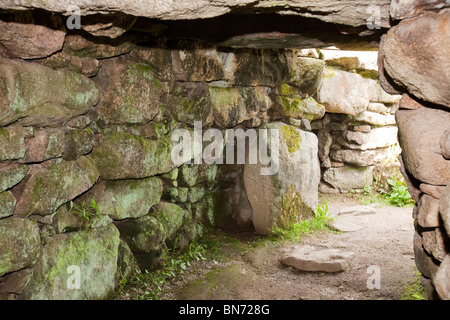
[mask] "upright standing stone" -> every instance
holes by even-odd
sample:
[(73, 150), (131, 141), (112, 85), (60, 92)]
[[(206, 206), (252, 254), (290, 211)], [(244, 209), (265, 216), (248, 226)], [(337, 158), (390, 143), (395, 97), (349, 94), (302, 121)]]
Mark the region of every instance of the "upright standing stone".
[[(276, 130), (279, 134), (279, 148), (278, 171), (274, 171), (272, 175), (261, 175), (261, 169), (266, 165), (258, 164), (246, 164), (244, 170), (244, 182), (247, 195), (253, 210), (253, 224), (257, 233), (267, 235), (276, 227), (289, 228), (292, 223), (311, 216), (313, 209), (317, 206), (318, 198), (318, 186), (320, 178), (320, 168), (317, 153), (318, 138), (312, 133), (300, 130), (295, 127), (276, 122), (262, 126), (267, 130), (270, 137), (270, 130)], [(275, 151), (270, 139), (267, 145), (273, 156)]]

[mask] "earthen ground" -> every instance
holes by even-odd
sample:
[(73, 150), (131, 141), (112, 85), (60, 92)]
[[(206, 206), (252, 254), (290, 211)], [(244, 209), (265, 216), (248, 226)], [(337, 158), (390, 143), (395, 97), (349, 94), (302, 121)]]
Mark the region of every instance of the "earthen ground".
[[(166, 285), (162, 299), (205, 300), (221, 299), (226, 300), (248, 300), (253, 299), (268, 300), (397, 300), (401, 298), (409, 284), (416, 280), (417, 270), (415, 266), (413, 248), (413, 238), (414, 230), (411, 206), (402, 208), (376, 204), (376, 214), (364, 216), (354, 216), (351, 221), (364, 227), (358, 231), (341, 233), (322, 233), (304, 237), (300, 242), (322, 248), (338, 248), (355, 253), (348, 268), (341, 273), (303, 272), (281, 264), (280, 259), (294, 243), (280, 243), (262, 240), (252, 232), (230, 233), (225, 231), (226, 237), (215, 235), (224, 239), (219, 254), (223, 259), (196, 262), (182, 275)], [(347, 196), (325, 196), (330, 212), (337, 213), (343, 208), (362, 204), (355, 198)], [(369, 284), (378, 284), (373, 278), (379, 270), (379, 288)]]

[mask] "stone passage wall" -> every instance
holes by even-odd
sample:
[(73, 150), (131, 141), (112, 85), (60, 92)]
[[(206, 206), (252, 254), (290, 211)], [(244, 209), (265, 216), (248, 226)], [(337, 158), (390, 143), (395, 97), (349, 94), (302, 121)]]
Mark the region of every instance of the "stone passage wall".
[(394, 27), (382, 38), (379, 61), (381, 84), (388, 93), (403, 93), (396, 116), (399, 133), (399, 140), (402, 151), (400, 159), (402, 172), (407, 181), (410, 192), (416, 202), (413, 212), (416, 231), (414, 239), (414, 248), (416, 264), (427, 287), (428, 299), (450, 299), (450, 153), (450, 97), (449, 93), (450, 79), (448, 72), (450, 65), (448, 57), (450, 53), (450, 9), (427, 11), (427, 6), (421, 7), (421, 1), (412, 3), (394, 1), (391, 5), (391, 16), (398, 24)]
[(321, 87), (317, 95), (317, 100), (326, 107), (326, 115), (320, 120), (313, 121), (312, 126), (318, 136), (319, 146), (319, 157), (322, 169), (322, 180), (319, 187), (321, 193), (346, 193), (352, 190), (357, 192), (375, 181), (381, 186), (386, 184), (386, 178), (398, 171), (399, 164), (397, 159), (399, 152), (397, 136), (397, 130), (394, 113), (398, 108), (398, 102), (402, 96), (388, 94), (379, 86), (378, 79), (377, 57), (376, 52), (334, 52), (330, 50), (319, 50), (321, 58), (325, 60), (326, 66)]
[[(240, 227), (254, 227), (260, 234), (267, 234), (272, 227), (310, 216), (317, 203), (319, 176), (319, 162), (317, 156), (317, 137), (311, 132), (310, 121), (322, 118), (326, 109), (310, 97), (317, 92), (322, 79), (324, 64), (321, 60), (298, 57), (293, 50), (218, 49), (193, 41), (152, 40), (151, 34), (131, 31), (116, 38), (96, 38), (84, 31), (67, 32), (59, 16), (26, 12), (1, 15), (0, 33), (10, 35), (1, 39), (0, 78), (0, 297), (28, 299), (96, 299), (110, 297), (122, 276), (129, 277), (137, 266), (145, 269), (157, 266), (167, 248), (184, 248), (189, 242), (202, 236), (211, 229), (233, 221)], [(192, 133), (196, 121), (200, 121), (204, 130), (213, 127), (223, 133), (226, 128), (265, 128), (280, 132), (280, 167), (273, 176), (260, 176), (261, 165), (205, 164), (186, 164), (196, 153), (177, 163), (172, 162), (171, 152), (176, 144), (171, 138), (175, 128), (186, 128)], [(77, 273), (81, 276), (78, 290), (73, 289)], [(231, 195), (241, 194), (239, 201)], [(27, 34), (39, 35), (28, 39)], [(35, 21), (46, 21), (46, 26)]]

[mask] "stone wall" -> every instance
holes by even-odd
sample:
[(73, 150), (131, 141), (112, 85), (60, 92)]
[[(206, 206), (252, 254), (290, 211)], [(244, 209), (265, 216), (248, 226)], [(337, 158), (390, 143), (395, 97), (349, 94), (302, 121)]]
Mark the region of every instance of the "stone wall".
[[(0, 298), (7, 299), (101, 299), (112, 296), (121, 277), (130, 277), (136, 268), (149, 269), (157, 267), (168, 248), (184, 249), (190, 241), (200, 238), (215, 228), (233, 224), (241, 228), (256, 228), (259, 233), (267, 234), (272, 227), (309, 217), (317, 204), (319, 176), (319, 162), (317, 156), (317, 137), (311, 132), (310, 121), (321, 118), (326, 110), (311, 97), (319, 90), (324, 67), (323, 60), (299, 58), (294, 50), (220, 49), (196, 41), (155, 39), (147, 32), (130, 31), (114, 39), (94, 37), (87, 32), (66, 30), (59, 16), (40, 13), (1, 14), (0, 29), (10, 37), (1, 38), (0, 81)], [(172, 141), (172, 133), (177, 129), (186, 129), (192, 136), (198, 121), (204, 131), (212, 127), (225, 135), (225, 129), (266, 128), (280, 133), (280, 167), (273, 176), (262, 177), (259, 164), (207, 164), (190, 161), (198, 155), (191, 152), (179, 162), (173, 162), (172, 151), (179, 141)], [(262, 185), (268, 196), (265, 203), (256, 199)], [(79, 270), (80, 290), (73, 289), (74, 275)], [(22, 46), (27, 34), (39, 35), (30, 39)], [(48, 25), (35, 23), (46, 20)]]
[(359, 52), (315, 49), (304, 52), (307, 54), (314, 54), (324, 60), (326, 65), (322, 83), (316, 99), (325, 106), (326, 114), (322, 119), (313, 121), (312, 127), (319, 139), (319, 158), (322, 170), (322, 179), (318, 190), (323, 193), (346, 193), (350, 191), (359, 192), (366, 187), (370, 187), (375, 182), (378, 188), (385, 190), (389, 186), (385, 180), (399, 171), (398, 155), (400, 151), (397, 136), (397, 128), (394, 115), (401, 96), (388, 94), (383, 90), (378, 82), (377, 52)]
[(391, 5), (391, 16), (396, 23), (381, 40), (379, 61), (380, 71), (380, 82), (388, 93), (403, 94), (396, 116), (399, 133), (399, 140), (402, 151), (400, 158), (402, 172), (408, 184), (408, 188), (416, 203), (413, 212), (416, 232), (414, 238), (414, 248), (416, 265), (421, 273), (423, 282), (427, 288), (428, 299), (450, 299), (450, 213), (449, 209), (450, 179), (449, 135), (450, 129), (450, 99), (449, 95), (450, 79), (446, 71), (450, 66), (450, 62), (447, 57), (450, 53), (449, 39), (450, 35), (450, 14), (449, 9), (424, 5), (422, 1), (412, 3), (399, 1), (394, 1)]
[[(325, 61), (319, 57), (305, 57), (285, 47), (303, 48), (333, 46), (375, 48), (386, 29), (367, 31), (367, 1), (357, 1), (351, 6), (325, 0), (313, 5), (293, 1), (265, 6), (261, 1), (187, 2), (188, 9), (171, 7), (161, 0), (137, 11), (127, 1), (111, 1), (82, 5), (83, 24), (81, 30), (66, 29), (68, 3), (59, 1), (3, 2), (0, 8), (11, 11), (0, 12), (0, 298), (7, 299), (95, 299), (111, 297), (121, 276), (129, 277), (136, 268), (155, 268), (168, 248), (182, 248), (211, 229), (233, 224), (240, 228), (252, 228), (264, 235), (271, 229), (309, 216), (316, 204), (322, 164), (322, 188), (331, 189), (339, 171), (371, 178), (372, 167), (391, 153), (391, 140), (372, 139), (375, 131), (395, 132), (392, 121), (398, 94), (403, 96), (395, 113), (402, 155), (398, 158), (410, 191), (417, 203), (413, 213), (416, 227), (414, 246), (417, 266), (421, 272), (430, 298), (449, 298), (450, 261), (449, 248), (450, 221), (448, 75), (449, 9), (447, 3), (392, 1), (379, 0), (372, 3), (379, 7), (381, 28), (393, 26), (381, 40), (379, 60), (379, 83), (372, 78), (374, 74), (354, 61)], [(273, 129), (280, 133), (280, 165), (276, 175), (262, 176), (260, 164), (184, 164), (198, 155), (193, 153), (181, 161), (172, 161), (172, 133), (181, 127), (194, 134), (195, 122), (200, 120), (204, 130), (215, 128), (224, 135), (226, 129)], [(271, 30), (266, 28), (267, 16), (250, 14), (278, 12), (302, 16), (295, 18), (276, 16)], [(79, 270), (82, 279), (78, 291), (73, 276)], [(339, 186), (332, 188), (344, 192), (357, 186)], [(246, 14), (221, 18), (227, 12)], [(200, 19), (192, 22), (167, 20)]]

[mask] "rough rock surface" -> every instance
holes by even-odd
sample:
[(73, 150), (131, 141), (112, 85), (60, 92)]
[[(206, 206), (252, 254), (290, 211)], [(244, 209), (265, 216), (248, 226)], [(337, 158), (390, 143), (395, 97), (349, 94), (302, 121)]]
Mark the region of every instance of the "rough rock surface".
[(85, 113), (99, 101), (99, 91), (95, 83), (86, 77), (66, 69), (56, 70), (34, 63), (17, 60), (1, 60), (0, 65), (0, 125), (4, 126), (20, 119), (21, 124), (27, 126), (60, 124), (74, 117)]
[(436, 285), (436, 290), (438, 293), (441, 299), (446, 300), (450, 300), (450, 255), (447, 255), (446, 257), (441, 263), (435, 275), (433, 280)]
[(36, 260), (39, 255), (40, 249), (40, 241), (39, 228), (37, 223), (27, 219), (8, 218), (0, 220), (0, 231), (2, 236), (0, 239), (0, 276), (21, 269), (31, 266)]
[(78, 160), (65, 162), (51, 166), (49, 169), (41, 169), (36, 172), (31, 174), (31, 176), (26, 183), (23, 193), (16, 207), (15, 214), (20, 216), (27, 217), (32, 214), (43, 215), (53, 214), (61, 205), (71, 200), (91, 188), (97, 180), (99, 176), (98, 170), (88, 158), (81, 156)]
[(281, 263), (292, 266), (302, 271), (315, 272), (326, 272), (331, 273), (344, 271), (348, 265), (349, 259), (353, 256), (354, 252), (346, 252), (339, 249), (318, 249), (308, 245), (296, 246), (291, 253), (282, 258)]
[(342, 192), (347, 192), (353, 189), (361, 189), (367, 186), (372, 184), (373, 178), (373, 166), (366, 167), (344, 167), (330, 168), (325, 171), (323, 175), (323, 180)]
[[(446, 58), (450, 53), (450, 47), (448, 41), (450, 34), (450, 12), (448, 9), (438, 13), (429, 12), (415, 18), (404, 20), (394, 27), (390, 29), (383, 44), (384, 58), (383, 65), (386, 71), (396, 84), (406, 88), (410, 93), (419, 98), (432, 103), (441, 105), (448, 108), (450, 101), (450, 92), (447, 90), (450, 85), (450, 75), (442, 73), (442, 69), (450, 69), (450, 62)], [(440, 30), (440, 32), (429, 33), (425, 30)]]
[(445, 111), (427, 108), (423, 108), (415, 110), (399, 110), (396, 114), (396, 118), (399, 130), (399, 142), (403, 152), (403, 160), (408, 171), (418, 180), (429, 184), (441, 186), (446, 185), (450, 179), (450, 161), (447, 161), (442, 155), (439, 140), (446, 130), (448, 130), (450, 125), (450, 114)]
[[(313, 210), (317, 206), (320, 169), (317, 154), (317, 137), (313, 134), (282, 123), (272, 123), (264, 126), (264, 128), (279, 131), (279, 149), (278, 170), (271, 175), (261, 175), (261, 169), (266, 165), (258, 164), (245, 164), (244, 177), (245, 189), (253, 210), (253, 222), (256, 232), (263, 235), (269, 234), (274, 227), (281, 226), (288, 227), (290, 222), (309, 217)], [(270, 139), (267, 146), (272, 147)]]
[(120, 62), (119, 60), (103, 62), (98, 77), (106, 80), (108, 83), (100, 83), (104, 93), (102, 100), (98, 107), (98, 111), (107, 122), (114, 124), (126, 123), (127, 124), (144, 124), (152, 120), (159, 110), (160, 103), (159, 99), (161, 95), (162, 91), (161, 83), (154, 77), (151, 67), (135, 63)]
[(427, 12), (428, 11), (438, 11), (444, 8), (450, 7), (450, 3), (446, 0), (417, 0), (413, 1), (405, 0), (398, 0), (396, 1), (392, 1), (390, 7), (390, 16), (394, 19), (401, 20), (414, 17)]
[(83, 201), (88, 204), (91, 199), (95, 199), (101, 213), (108, 216), (114, 220), (120, 220), (128, 218), (137, 218), (145, 215), (150, 211), (151, 207), (160, 201), (163, 189), (162, 181), (157, 176), (139, 180), (127, 180), (107, 181), (103, 180), (96, 183), (94, 187), (77, 200), (77, 202)]
[[(81, 14), (86, 15), (98, 13), (115, 13), (119, 12), (136, 16), (167, 20), (178, 20), (201, 19), (219, 16), (234, 11), (242, 13), (274, 12), (296, 14), (320, 19), (327, 22), (345, 24), (356, 26), (367, 25), (367, 19), (374, 13), (367, 9), (367, 1), (353, 1), (347, 2), (335, 1), (331, 3), (326, 0), (311, 2), (302, 2), (291, 0), (280, 3), (269, 1), (243, 0), (222, 1), (206, 0), (192, 0), (180, 2), (169, 2), (162, 0), (158, 0), (144, 6), (135, 2), (114, 0), (104, 0), (100, 2), (90, 1), (78, 4)], [(60, 1), (17, 1), (1, 0), (0, 5), (3, 9), (23, 10), (31, 8), (39, 9), (66, 14), (68, 6), (74, 4), (68, 0)], [(378, 0), (370, 3), (380, 8), (380, 23), (382, 27), (389, 27), (389, 0)]]
[(444, 225), (448, 235), (449, 235), (450, 238), (450, 185), (448, 185), (444, 190), (444, 191), (440, 200), (440, 215), (443, 221), (444, 221)]
[(3, 46), (0, 52), (4, 50), (6, 55), (12, 58), (31, 59), (47, 57), (62, 48), (66, 34), (66, 31), (61, 18), (58, 16), (51, 16), (48, 18), (38, 12), (25, 11), (18, 14), (12, 15), (0, 14), (0, 44)]
[[(117, 268), (118, 250), (120, 240), (118, 229), (111, 225), (107, 227), (74, 233), (60, 234), (52, 237), (48, 244), (44, 246), (38, 260), (33, 268), (33, 279), (29, 281), (24, 289), (24, 298), (32, 300), (52, 299), (57, 300), (73, 300), (106, 299), (113, 293)], [(74, 270), (79, 270), (79, 290), (75, 289), (76, 282)]]

